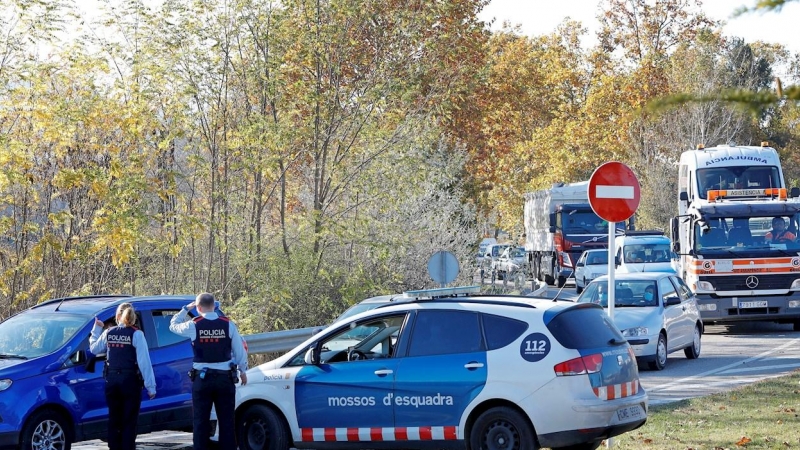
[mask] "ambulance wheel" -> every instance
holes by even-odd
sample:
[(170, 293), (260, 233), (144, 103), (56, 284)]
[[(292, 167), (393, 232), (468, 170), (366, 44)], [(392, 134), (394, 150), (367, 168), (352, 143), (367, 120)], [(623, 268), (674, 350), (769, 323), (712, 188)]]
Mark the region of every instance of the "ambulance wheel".
[(248, 408), (242, 415), (242, 419), (237, 427), (238, 442), (240, 450), (287, 450), (290, 448), (289, 441), (289, 435), (287, 427), (282, 417), (271, 408), (264, 405), (255, 405)]
[(20, 446), (21, 450), (48, 450), (52, 449), (61, 450), (70, 450), (72, 442), (71, 427), (62, 414), (50, 409), (44, 409), (37, 412), (27, 421), (20, 437), (21, 442)]
[(526, 418), (516, 410), (508, 407), (495, 407), (486, 411), (479, 416), (473, 425), (470, 432), (470, 450), (535, 450), (539, 449), (533, 429)]

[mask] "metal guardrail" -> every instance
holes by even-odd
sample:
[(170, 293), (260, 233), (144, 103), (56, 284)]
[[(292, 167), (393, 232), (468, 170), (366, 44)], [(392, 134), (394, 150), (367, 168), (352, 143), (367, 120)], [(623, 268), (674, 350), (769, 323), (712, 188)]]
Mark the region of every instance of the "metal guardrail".
[[(281, 353), (288, 352), (326, 326), (319, 326), (296, 329), (268, 332), (243, 336), (247, 344), (249, 354)], [(546, 295), (547, 289), (547, 285), (543, 282), (536, 282), (537, 289), (526, 295), (536, 297)]]
[(248, 350), (248, 354), (275, 353), (281, 353), (289, 351), (313, 335), (324, 327), (308, 327), (297, 329), (268, 332), (243, 336), (247, 344)]

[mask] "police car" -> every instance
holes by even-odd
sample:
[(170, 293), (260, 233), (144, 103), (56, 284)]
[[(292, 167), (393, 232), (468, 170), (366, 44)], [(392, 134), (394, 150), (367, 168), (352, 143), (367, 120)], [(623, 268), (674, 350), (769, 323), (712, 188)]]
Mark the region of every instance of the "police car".
[(73, 442), (107, 437), (108, 411), (104, 393), (105, 382), (102, 376), (103, 355), (92, 355), (89, 351), (88, 339), (96, 317), (108, 325), (113, 324), (117, 306), (125, 301), (133, 304), (137, 316), (136, 327), (142, 330), (146, 339), (156, 380), (157, 396), (151, 400), (143, 389), (138, 426), (138, 434), (164, 430), (192, 431), (191, 383), (187, 374), (192, 365), (193, 353), (190, 340), (169, 331), (170, 320), (182, 307), (193, 300), (195, 296), (169, 296), (131, 297), (123, 295), (107, 295), (63, 298), (43, 302), (0, 323), (0, 442), (0, 448), (11, 448), (24, 450), (69, 449)]
[(474, 449), (598, 448), (602, 440), (640, 427), (646, 422), (647, 396), (639, 383), (635, 356), (630, 347), (600, 306), (525, 297), (479, 294), (479, 286), (406, 292), (404, 301), (393, 302), (334, 323), (283, 356), (248, 370), (248, 384), (237, 388), (236, 425), (240, 450), (304, 448), (325, 449), (352, 448), (420, 448), (467, 447)]

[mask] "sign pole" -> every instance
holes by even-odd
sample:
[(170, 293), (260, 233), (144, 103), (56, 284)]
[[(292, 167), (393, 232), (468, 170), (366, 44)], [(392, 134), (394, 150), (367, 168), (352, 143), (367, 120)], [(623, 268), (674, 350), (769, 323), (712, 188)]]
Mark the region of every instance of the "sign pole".
[(615, 274), (614, 246), (615, 234), (615, 222), (608, 222), (609, 229), (608, 234), (608, 284), (607, 288), (608, 296), (608, 314), (613, 322), (614, 316), (615, 294), (614, 284)]
[[(614, 321), (615, 285), (615, 273), (614, 248), (616, 233), (616, 222), (626, 222), (635, 213), (640, 201), (640, 187), (635, 173), (626, 165), (612, 160), (602, 165), (595, 170), (589, 181), (588, 190), (589, 202), (592, 209), (598, 216), (608, 222), (608, 284), (607, 288), (608, 308), (608, 314), (611, 320)], [(607, 449), (614, 446), (614, 438), (609, 438), (605, 441)]]

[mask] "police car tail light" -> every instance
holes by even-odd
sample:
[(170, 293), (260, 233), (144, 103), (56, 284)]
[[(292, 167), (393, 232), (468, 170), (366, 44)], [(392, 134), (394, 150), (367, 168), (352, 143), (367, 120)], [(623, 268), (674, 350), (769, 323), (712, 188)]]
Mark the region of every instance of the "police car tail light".
[(554, 370), (557, 376), (569, 376), (589, 374), (600, 372), (602, 365), (603, 358), (602, 354), (593, 354), (572, 359), (558, 364), (554, 366)]

